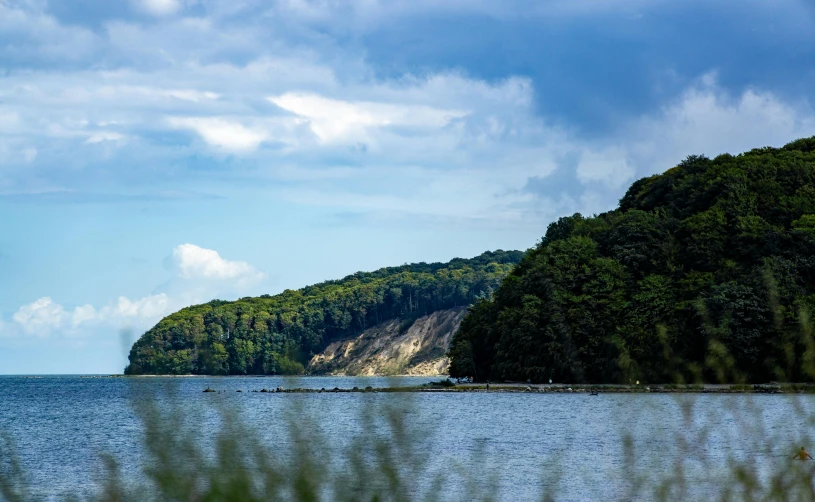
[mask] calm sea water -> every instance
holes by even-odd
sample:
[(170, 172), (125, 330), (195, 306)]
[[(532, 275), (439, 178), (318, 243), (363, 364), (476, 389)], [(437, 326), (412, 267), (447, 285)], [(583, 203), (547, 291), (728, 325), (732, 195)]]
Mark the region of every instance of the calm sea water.
[[(661, 479), (673, 473), (678, 461), (685, 460), (688, 475), (696, 479), (691, 488), (700, 499), (715, 494), (729, 458), (753, 461), (758, 471), (766, 473), (783, 466), (809, 434), (806, 421), (799, 419), (815, 410), (815, 398), (808, 396), (763, 395), (575, 394), (445, 393), (385, 394), (271, 394), (246, 392), (254, 389), (282, 387), (339, 388), (415, 385), (432, 380), (424, 377), (376, 378), (322, 377), (204, 378), (83, 378), (76, 376), (0, 377), (0, 431), (11, 435), (38, 499), (59, 500), (63, 494), (92, 490), (101, 473), (99, 455), (106, 452), (122, 460), (127, 474), (137, 477), (144, 454), (140, 445), (142, 429), (132, 406), (171, 386), (172, 402), (194, 412), (202, 438), (213, 437), (218, 428), (217, 414), (205, 412), (213, 402), (224, 403), (260, 432), (261, 440), (273, 444), (285, 440), (284, 411), (296, 403), (338, 449), (360, 428), (360, 411), (367, 405), (384, 405), (395, 400), (410, 399), (406, 421), (417, 448), (430, 454), (430, 468), (449, 471), (455, 466), (474, 472), (491, 472), (499, 479), (501, 500), (537, 500), (544, 489), (557, 492), (557, 500), (616, 500), (626, 498), (632, 479), (640, 475)], [(634, 461), (626, 461), (623, 439), (628, 434), (634, 447)], [(225, 392), (219, 394), (201, 393), (208, 386)], [(811, 452), (815, 444), (805, 444)]]

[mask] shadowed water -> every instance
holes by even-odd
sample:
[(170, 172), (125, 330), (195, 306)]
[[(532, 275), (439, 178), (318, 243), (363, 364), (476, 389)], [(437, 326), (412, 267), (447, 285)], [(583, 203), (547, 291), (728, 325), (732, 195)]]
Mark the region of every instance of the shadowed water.
[[(206, 378), (90, 378), (51, 376), (42, 378), (0, 377), (0, 430), (12, 436), (24, 471), (37, 497), (58, 500), (61, 494), (89, 492), (103, 478), (99, 454), (109, 453), (120, 462), (125, 480), (140, 481), (143, 460), (142, 425), (133, 408), (144, 402), (169, 399), (191, 415), (191, 425), (204, 444), (220, 432), (217, 404), (235, 412), (273, 450), (285, 451), (291, 441), (283, 415), (294, 407), (314, 429), (313, 437), (325, 438), (338, 463), (361, 426), (361, 411), (408, 398), (404, 416), (407, 433), (418, 449), (428, 455), (428, 469), (434, 472), (461, 472), (485, 479), (495, 476), (500, 500), (539, 500), (544, 491), (556, 494), (556, 500), (649, 499), (651, 495), (634, 492), (638, 481), (657, 483), (675, 474), (682, 465), (688, 495), (703, 500), (718, 493), (731, 461), (749, 462), (761, 477), (790, 464), (789, 458), (807, 437), (815, 396), (755, 395), (582, 394), (460, 393), (363, 394), (359, 393), (277, 394), (249, 392), (263, 388), (358, 388), (421, 384), (432, 380), (425, 377), (375, 378), (322, 377)], [(462, 486), (452, 479), (445, 485), (445, 498), (464, 498)], [(223, 393), (202, 393), (207, 386)], [(159, 391), (172, 386), (169, 396)]]

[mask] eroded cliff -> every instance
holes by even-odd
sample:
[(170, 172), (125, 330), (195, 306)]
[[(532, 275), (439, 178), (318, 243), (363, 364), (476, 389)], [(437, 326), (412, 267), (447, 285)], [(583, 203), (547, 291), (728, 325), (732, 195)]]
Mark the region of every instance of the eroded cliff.
[(333, 342), (321, 353), (314, 356), (308, 364), (307, 371), (313, 374), (358, 375), (364, 376), (383, 375), (443, 375), (447, 373), (449, 361), (446, 355), (453, 333), (457, 330), (466, 311), (466, 306), (438, 311), (415, 320), (395, 319), (377, 325), (364, 331), (357, 337)]

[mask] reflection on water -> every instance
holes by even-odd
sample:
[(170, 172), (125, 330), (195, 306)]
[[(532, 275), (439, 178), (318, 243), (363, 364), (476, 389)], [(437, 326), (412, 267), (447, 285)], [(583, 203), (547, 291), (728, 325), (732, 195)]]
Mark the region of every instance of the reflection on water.
[[(682, 464), (686, 477), (696, 481), (686, 488), (701, 499), (720, 489), (716, 481), (725, 478), (729, 459), (750, 462), (761, 476), (784, 464), (801, 445), (815, 451), (815, 444), (802, 444), (812, 424), (800, 417), (811, 416), (815, 397), (775, 395), (563, 394), (459, 393), (378, 394), (271, 394), (246, 392), (263, 388), (317, 388), (416, 385), (432, 380), (426, 377), (370, 378), (330, 377), (150, 378), (0, 377), (0, 429), (14, 436), (23, 465), (40, 495), (84, 491), (99, 476), (99, 453), (110, 453), (122, 461), (126, 475), (137, 476), (141, 451), (141, 426), (130, 404), (155, 398), (155, 390), (171, 384), (175, 402), (194, 411), (202, 442), (215, 435), (218, 427), (217, 414), (205, 404), (225, 403), (251, 425), (268, 445), (284, 447), (287, 440), (283, 410), (296, 402), (339, 453), (360, 427), (359, 416), (362, 406), (410, 398), (406, 421), (414, 442), (428, 455), (431, 469), (449, 469), (457, 465), (466, 471), (494, 473), (499, 481), (501, 500), (536, 500), (543, 489), (556, 490), (557, 500), (624, 499), (638, 479), (664, 479)], [(623, 438), (629, 435), (633, 449), (627, 453)], [(224, 392), (217, 394), (202, 393), (207, 386)]]

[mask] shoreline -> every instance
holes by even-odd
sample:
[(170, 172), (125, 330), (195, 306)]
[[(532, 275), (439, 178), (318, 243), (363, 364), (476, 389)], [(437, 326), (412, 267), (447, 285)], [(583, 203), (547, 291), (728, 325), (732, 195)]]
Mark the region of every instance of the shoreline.
[[(243, 389), (237, 392), (295, 393), (352, 392), (445, 392), (449, 393), (464, 392), (484, 393), (488, 392), (545, 394), (560, 393), (608, 394), (630, 393), (747, 394), (815, 394), (815, 383), (720, 384), (538, 384), (528, 384), (516, 382), (494, 383), (473, 383), (453, 383), (444, 375), (429, 376), (403, 375), (374, 376), (322, 375), (135, 375), (110, 374), (108, 375), (6, 375), (27, 379), (39, 379), (54, 376), (87, 379), (132, 378), (138, 379), (183, 378), (203, 379), (210, 378), (226, 381), (243, 378), (265, 379), (282, 377), (293, 380), (302, 379), (339, 378), (363, 381), (367, 379), (414, 378), (441, 379), (418, 385), (412, 385), (388, 387), (342, 388), (336, 387), (331, 389), (300, 387), (283, 388), (279, 386), (272, 389)], [(216, 392), (229, 392), (222, 389), (212, 389)]]
[(302, 378), (306, 379), (315, 378), (406, 378), (435, 378), (444, 379), (449, 377), (446, 375), (425, 375), (405, 374), (383, 375), (353, 375), (323, 374), (293, 375), (280, 375), (276, 374), (264, 375), (211, 375), (189, 374), (178, 375), (168, 374), (164, 375), (146, 374), (136, 375), (113, 374), (109, 375), (87, 376), (79, 376), (82, 378), (116, 378), (120, 377), (133, 378), (259, 378)]
[[(746, 385), (689, 385), (677, 386), (673, 385), (661, 386), (625, 385), (544, 385), (490, 384), (488, 389), (487, 384), (458, 384), (449, 386), (436, 381), (419, 386), (391, 387), (342, 388), (336, 387), (331, 389), (297, 388), (253, 389), (245, 392), (250, 393), (291, 393), (295, 394), (314, 393), (418, 393), (426, 392), (440, 393), (510, 393), (533, 394), (583, 394), (590, 395), (631, 393), (642, 394), (808, 394), (815, 394), (815, 384), (799, 384), (777, 385), (766, 384)], [(204, 392), (230, 392), (230, 391), (207, 388)], [(242, 389), (233, 392), (244, 392)]]

